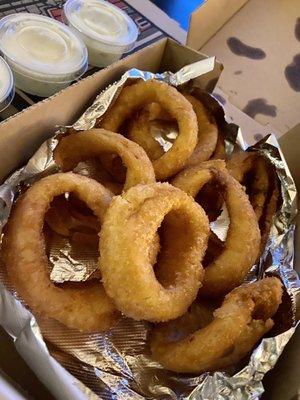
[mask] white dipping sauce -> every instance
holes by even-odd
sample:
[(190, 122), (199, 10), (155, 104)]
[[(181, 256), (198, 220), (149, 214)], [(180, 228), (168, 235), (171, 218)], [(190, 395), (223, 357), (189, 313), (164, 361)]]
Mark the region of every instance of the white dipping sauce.
[(89, 63), (94, 66), (103, 67), (108, 65), (120, 59), (123, 54), (133, 49), (138, 36), (138, 31), (137, 27), (131, 18), (124, 12), (117, 7), (103, 0), (68, 0), (64, 6), (64, 13), (66, 21), (71, 28), (81, 36), (88, 49), (89, 59)]
[(14, 96), (14, 89), (13, 76), (11, 71), (9, 67), (5, 61), (0, 57), (0, 111), (3, 111), (11, 102)]
[(0, 49), (11, 68), (14, 75), (16, 86), (26, 92), (44, 97), (49, 96), (66, 87), (73, 81), (79, 78), (87, 70), (87, 51), (85, 46), (81, 39), (71, 31), (68, 27), (61, 23), (50, 18), (35, 14), (23, 13), (17, 13), (3, 18), (0, 22)]

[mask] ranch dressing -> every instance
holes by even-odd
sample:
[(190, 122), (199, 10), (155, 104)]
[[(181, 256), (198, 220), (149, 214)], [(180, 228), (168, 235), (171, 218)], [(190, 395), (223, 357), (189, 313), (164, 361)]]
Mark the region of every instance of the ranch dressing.
[(16, 86), (23, 90), (32, 94), (43, 96), (48, 96), (67, 86), (74, 80), (78, 79), (87, 70), (87, 51), (84, 44), (68, 27), (57, 21), (40, 15), (24, 13), (20, 13), (4, 17), (0, 22), (0, 49), (6, 60), (12, 69), (15, 79)]
[(14, 94), (14, 88), (12, 72), (6, 62), (0, 56), (0, 111), (3, 111), (11, 102), (13, 98)]
[(138, 35), (138, 31), (137, 27), (131, 18), (121, 10), (108, 2), (100, 0), (68, 0), (64, 6), (64, 13), (66, 21), (70, 27), (80, 35), (88, 48), (89, 56), (89, 63), (96, 66), (102, 67), (108, 65), (121, 58), (122, 54), (131, 50), (134, 46)]

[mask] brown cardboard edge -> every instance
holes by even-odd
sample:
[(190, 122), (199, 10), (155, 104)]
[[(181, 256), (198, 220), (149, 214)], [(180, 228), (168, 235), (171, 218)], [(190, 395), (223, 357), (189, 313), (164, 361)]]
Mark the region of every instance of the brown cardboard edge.
[[(128, 69), (136, 67), (142, 70), (151, 70), (155, 72), (161, 71), (162, 65), (169, 66), (173, 71), (185, 65), (207, 57), (195, 50), (178, 43), (171, 38), (165, 38), (147, 47), (76, 83), (51, 97), (40, 102), (17, 114), (0, 124), (0, 148), (4, 149), (0, 165), (0, 180), (7, 176), (10, 172), (22, 164), (38, 147), (44, 140), (51, 136), (58, 125), (71, 125), (93, 101), (96, 96), (106, 87), (121, 76)], [(217, 62), (214, 70), (202, 77), (197, 78), (204, 88), (208, 79), (213, 79), (216, 83), (222, 68)], [(178, 57), (179, 51), (184, 57)], [(171, 58), (166, 60), (168, 53)], [(16, 142), (16, 135), (19, 140)]]
[(129, 60), (135, 56), (140, 54), (146, 49), (151, 49), (159, 46), (164, 43), (164, 48), (168, 40), (174, 41), (170, 38), (162, 38), (156, 42), (120, 60), (116, 61), (108, 66), (98, 71), (93, 74), (86, 77), (77, 82), (75, 82), (66, 88), (60, 91), (49, 97), (44, 99), (9, 117), (0, 123), (0, 130), (4, 126), (8, 124), (12, 120), (16, 120), (24, 114), (31, 112), (35, 109), (39, 108), (39, 107), (52, 101), (57, 97), (61, 96), (63, 93), (67, 93), (73, 90), (75, 87), (84, 85), (84, 82), (88, 81), (93, 80), (98, 76), (111, 69), (119, 65), (123, 64), (124, 60)]
[(233, 17), (249, 0), (206, 0), (204, 4), (201, 5), (190, 15), (189, 26), (186, 44), (196, 50), (199, 50)]
[[(50, 97), (37, 103), (4, 121), (0, 125), (0, 148), (5, 149), (1, 156), (0, 171), (0, 180), (2, 180), (8, 173), (22, 164), (29, 156), (33, 154), (40, 144), (52, 134), (57, 126), (69, 124), (73, 123), (92, 102), (96, 96), (101, 90), (113, 81), (119, 78), (124, 72), (138, 64), (141, 69), (143, 69), (143, 64), (147, 64), (143, 60), (151, 55), (153, 60), (157, 59), (157, 69), (165, 49), (166, 45), (171, 39), (165, 38), (145, 48), (144, 48), (133, 54), (92, 75), (87, 77)], [(17, 134), (19, 141), (12, 146), (10, 143), (15, 140)], [(68, 99), (73, 98), (70, 106)]]
[[(177, 62), (177, 59), (181, 59), (178, 56), (178, 52), (185, 52), (185, 59), (188, 63), (192, 63), (196, 61), (194, 55), (197, 54), (202, 59), (209, 58), (210, 56), (204, 53), (194, 49), (190, 46), (180, 44), (170, 38), (169, 40), (170, 45), (168, 47), (166, 46), (161, 66), (162, 70), (166, 70), (167, 65), (171, 63), (174, 65), (173, 72), (174, 72), (180, 68), (180, 66)], [(216, 59), (215, 64), (214, 73), (216, 77), (219, 77), (224, 67), (222, 63)], [(175, 49), (176, 53), (174, 58), (174, 54), (169, 54), (171, 49)], [(186, 58), (186, 50), (190, 51), (190, 55)], [(200, 78), (195, 78), (198, 79)]]

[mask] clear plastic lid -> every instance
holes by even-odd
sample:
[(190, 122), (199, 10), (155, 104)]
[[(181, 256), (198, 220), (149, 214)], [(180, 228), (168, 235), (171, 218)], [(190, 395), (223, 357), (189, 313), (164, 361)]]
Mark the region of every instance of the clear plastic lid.
[(6, 60), (12, 69), (26, 76), (47, 81), (63, 81), (67, 82), (76, 79), (86, 71), (88, 63), (87, 60), (87, 50), (85, 45), (81, 39), (67, 26), (51, 18), (35, 14), (23, 13), (19, 13), (6, 16), (0, 20), (0, 50)]
[(138, 36), (138, 28), (132, 19), (123, 11), (110, 3), (103, 0), (68, 0), (64, 6), (64, 13), (68, 23), (80, 32), (90, 38), (109, 46), (113, 52), (125, 52), (129, 51), (133, 48)]
[(13, 76), (11, 71), (8, 65), (4, 60), (4, 59), (0, 57), (0, 111), (3, 111), (11, 102), (14, 96), (14, 87)]

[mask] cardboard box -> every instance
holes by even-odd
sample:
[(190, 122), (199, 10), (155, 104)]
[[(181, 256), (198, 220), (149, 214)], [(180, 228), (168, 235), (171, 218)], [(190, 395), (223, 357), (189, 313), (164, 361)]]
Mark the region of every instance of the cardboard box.
[[(146, 48), (83, 80), (51, 98), (37, 104), (0, 124), (0, 180), (2, 180), (25, 161), (47, 137), (53, 133), (57, 125), (65, 125), (72, 124), (78, 117), (92, 102), (95, 96), (110, 83), (118, 78), (128, 69), (134, 67), (155, 72), (169, 70), (177, 70), (184, 65), (201, 59), (205, 57), (196, 51), (176, 43), (168, 38)], [(227, 21), (233, 21), (233, 17), (242, 14), (243, 18), (247, 16), (242, 12), (243, 6), (265, 2), (254, 0), (247, 1), (243, 0), (209, 0), (203, 7), (203, 15), (201, 8), (192, 16), (189, 37), (189, 44), (198, 49), (202, 48), (212, 54), (214, 49), (218, 53), (217, 36), (221, 35), (222, 27), (226, 25)], [(265, 398), (280, 400), (291, 398), (297, 391), (297, 383), (289, 372), (291, 365), (289, 360), (280, 371), (280, 363), (275, 369), (276, 376), (280, 374), (277, 385), (272, 381), (273, 388)], [(221, 85), (225, 82), (224, 91), (235, 90), (239, 95), (229, 97), (238, 108), (243, 108), (245, 98), (252, 98), (251, 90), (259, 87), (256, 81), (251, 81), (249, 96), (246, 85), (242, 84), (238, 75), (229, 80), (231, 64), (226, 61), (227, 69), (225, 77), (221, 76)], [(217, 64), (214, 71), (204, 76), (199, 78), (199, 84), (204, 88), (215, 84), (221, 72), (221, 65)], [(283, 137), (284, 148), (288, 156), (295, 139), (295, 135)], [(294, 96), (289, 97), (289, 90), (285, 94), (286, 105), (293, 104)], [(293, 124), (296, 114), (291, 112), (285, 117), (290, 119), (289, 126)], [(297, 161), (297, 157), (291, 160), (292, 169)], [(288, 379), (290, 380), (289, 390), (284, 386)], [(216, 15), (216, 7), (221, 8), (222, 12)], [(300, 177), (296, 176), (298, 185), (300, 188)], [(294, 347), (292, 347), (291, 354), (296, 355)], [(300, 248), (300, 243), (297, 241), (298, 253)], [(269, 0), (272, 4), (280, 1)], [(270, 94), (269, 101), (273, 99)], [(292, 4), (295, 0), (289, 0)], [(281, 388), (277, 387), (280, 382)], [(263, 79), (260, 75), (259, 80)], [(286, 353), (290, 347), (289, 344)]]
[(209, 55), (215, 55), (224, 65), (224, 71), (217, 86), (228, 94), (230, 102), (264, 125), (270, 124), (281, 136), (300, 122), (299, 106), (300, 84), (300, 0), (266, 0), (208, 0), (191, 15), (190, 26), (187, 43), (191, 47)]

